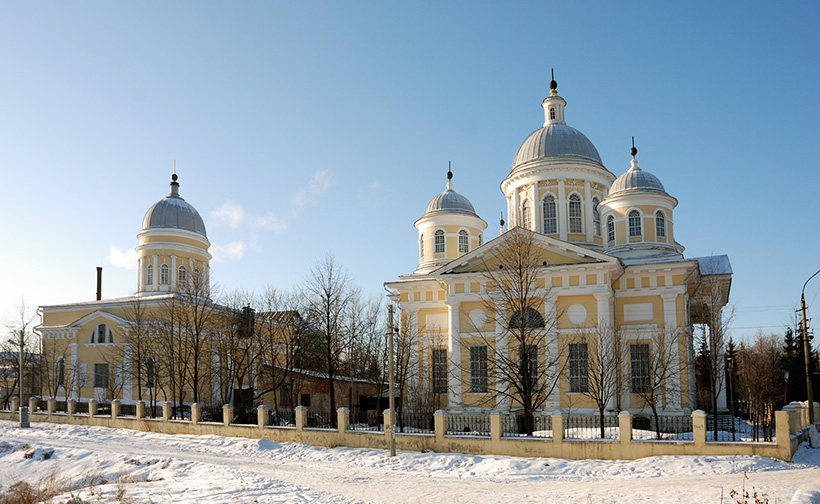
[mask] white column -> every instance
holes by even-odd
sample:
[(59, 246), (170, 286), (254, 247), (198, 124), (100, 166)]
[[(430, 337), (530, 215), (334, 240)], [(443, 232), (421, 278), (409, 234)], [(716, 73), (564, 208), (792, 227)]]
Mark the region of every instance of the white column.
[[(496, 350), (488, 349), (489, 354), (502, 355), (507, 355), (508, 349), (508, 335), (506, 329), (506, 308), (503, 296), (499, 296), (494, 299), (495, 303), (496, 315), (495, 327), (496, 333)], [(503, 373), (496, 373), (496, 380), (495, 389), (501, 392), (496, 394), (496, 408), (499, 410), (509, 410), (510, 404), (509, 397), (505, 394), (509, 387), (509, 383), (505, 379)], [(501, 359), (495, 358), (493, 360), (498, 364)]]
[[(613, 326), (610, 312), (611, 298), (610, 293), (594, 293), (597, 302), (598, 322), (598, 343), (602, 349), (610, 348), (614, 351), (617, 347), (617, 332)], [(617, 391), (613, 396), (608, 399), (606, 409), (616, 410), (616, 401)], [(604, 341), (604, 338), (609, 338), (613, 341)]]
[(122, 382), (122, 394), (123, 402), (127, 403), (127, 402), (132, 400), (132, 383), (130, 345), (126, 344), (123, 344)]
[[(557, 326), (557, 313), (555, 301), (555, 297), (551, 297), (544, 300), (544, 312), (546, 316), (545, 320), (549, 328), (545, 341), (549, 348), (545, 348), (546, 358), (546, 362), (554, 362), (556, 366), (551, 372), (545, 374), (545, 378), (549, 380), (555, 380), (555, 374), (560, 372), (561, 362), (558, 360), (559, 352)], [(548, 397), (545, 405), (547, 409), (554, 411), (560, 409), (560, 404), (561, 388), (559, 383), (552, 394)], [(548, 277), (547, 282), (551, 281)]]
[(518, 189), (513, 190), (513, 198), (512, 202), (513, 212), (509, 215), (510, 219), (509, 227), (510, 229), (520, 224), (520, 194)]
[(586, 234), (586, 241), (591, 243), (593, 240), (593, 215), (591, 191), (590, 181), (584, 181), (584, 218)]
[(138, 259), (138, 269), (137, 288), (137, 292), (141, 292), (143, 289), (144, 262), (141, 255)]
[(448, 408), (460, 407), (462, 405), (461, 360), (461, 346), (460, 342), (458, 314), (459, 310), (459, 302), (447, 301), (448, 315), (448, 352), (449, 356), (448, 379)]
[[(664, 324), (665, 330), (663, 335), (664, 341), (664, 346), (669, 349), (669, 355), (664, 357), (669, 357), (668, 369), (671, 383), (666, 383), (666, 389), (667, 409), (680, 409), (681, 405), (681, 398), (680, 394), (682, 377), (680, 371), (679, 344), (678, 346), (679, 334), (677, 327), (676, 301), (678, 293), (662, 293), (664, 308)], [(671, 345), (667, 338), (673, 338), (675, 343)]]
[(177, 278), (177, 273), (178, 275), (177, 266), (177, 256), (172, 254), (171, 258), (171, 262), (170, 281), (170, 289), (172, 292), (176, 292)]
[(77, 354), (78, 344), (73, 343), (69, 344), (71, 357), (70, 378), (71, 379), (69, 397), (71, 399), (77, 400), (79, 396), (79, 369), (77, 359)]
[(159, 290), (159, 275), (158, 258), (157, 254), (152, 256), (153, 261), (152, 276), (152, 291), (156, 291)]
[(559, 234), (560, 240), (567, 240), (567, 213), (566, 202), (565, 179), (558, 179), (558, 192), (557, 213)]

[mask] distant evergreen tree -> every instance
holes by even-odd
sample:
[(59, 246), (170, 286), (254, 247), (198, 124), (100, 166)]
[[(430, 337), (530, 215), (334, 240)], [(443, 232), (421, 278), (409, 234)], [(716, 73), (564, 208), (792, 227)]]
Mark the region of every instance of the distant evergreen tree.
[[(738, 395), (739, 374), (738, 351), (732, 337), (729, 338), (724, 355), (725, 361), (725, 369), (727, 388), (727, 407), (737, 415), (739, 412), (737, 399)], [(731, 389), (729, 386), (731, 383)]]
[(696, 392), (696, 400), (697, 408), (704, 411), (711, 411), (711, 399), (709, 393), (710, 386), (709, 373), (709, 363), (708, 358), (709, 353), (708, 346), (705, 336), (699, 339), (699, 346), (695, 360)]
[[(804, 331), (800, 322), (795, 335), (791, 328), (786, 329), (784, 340), (784, 348), (783, 371), (789, 373), (788, 380), (786, 384), (786, 402), (807, 400), (803, 337)], [(818, 400), (817, 394), (820, 393), (820, 378), (816, 372), (818, 368), (818, 353), (810, 350), (810, 359), (809, 368), (812, 375), (812, 383), (814, 399)], [(810, 329), (808, 333), (809, 348), (813, 350), (813, 335)]]

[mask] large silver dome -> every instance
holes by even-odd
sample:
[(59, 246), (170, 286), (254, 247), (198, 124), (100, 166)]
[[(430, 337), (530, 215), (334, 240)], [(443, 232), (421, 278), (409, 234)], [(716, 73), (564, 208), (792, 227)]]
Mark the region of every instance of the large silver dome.
[(666, 192), (664, 187), (658, 178), (652, 174), (642, 170), (635, 165), (615, 180), (611, 186), (608, 194), (611, 196), (620, 192), (638, 190), (645, 190), (662, 192)]
[(588, 159), (603, 164), (597, 150), (590, 140), (581, 132), (565, 124), (552, 123), (536, 130), (523, 142), (516, 152), (513, 163), (513, 167), (534, 160), (543, 158), (573, 156)]
[(206, 230), (203, 220), (195, 208), (179, 196), (178, 189), (179, 185), (176, 181), (177, 177), (174, 174), (171, 186), (171, 194), (154, 204), (145, 214), (142, 225), (142, 230), (171, 228), (189, 231), (199, 234), (207, 238)]

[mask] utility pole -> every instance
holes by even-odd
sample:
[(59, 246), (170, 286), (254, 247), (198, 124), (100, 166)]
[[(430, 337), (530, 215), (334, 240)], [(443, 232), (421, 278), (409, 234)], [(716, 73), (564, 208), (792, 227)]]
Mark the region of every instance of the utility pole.
[(805, 292), (805, 288), (809, 281), (820, 273), (819, 269), (805, 282), (801, 294), (802, 327), (803, 333), (804, 361), (807, 386), (809, 421), (812, 426), (815, 422), (814, 413), (814, 406), (811, 375), (810, 370), (810, 353), (811, 349), (809, 343), (809, 337), (806, 313)]
[(389, 416), (390, 456), (395, 457), (396, 453), (395, 420), (396, 414), (395, 410), (394, 375), (394, 356), (393, 345), (394, 341), (393, 310), (393, 304), (388, 305), (388, 324), (389, 328), (388, 333), (389, 359), (388, 367), (389, 379), (389, 408), (390, 414)]

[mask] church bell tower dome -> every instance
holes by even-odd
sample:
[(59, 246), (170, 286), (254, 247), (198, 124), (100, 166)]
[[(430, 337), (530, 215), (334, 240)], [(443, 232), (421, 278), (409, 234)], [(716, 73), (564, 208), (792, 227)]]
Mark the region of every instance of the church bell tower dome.
[(434, 197), (428, 204), (424, 214), (414, 224), (419, 233), (419, 265), (415, 273), (422, 274), (433, 270), (482, 245), (483, 241), (483, 233), (488, 225), (476, 213), (472, 204), (466, 197), (454, 191), (452, 181), (453, 173), (448, 168), (447, 177), (448, 181), (444, 192)]
[(150, 207), (143, 218), (141, 230), (138, 236), (139, 244), (136, 248), (139, 264), (137, 295), (168, 292), (185, 292), (207, 297), (209, 290), (209, 263), (211, 256), (208, 251), (210, 245), (203, 220), (197, 210), (179, 195), (179, 186), (177, 175), (173, 173), (170, 185), (170, 194)]

